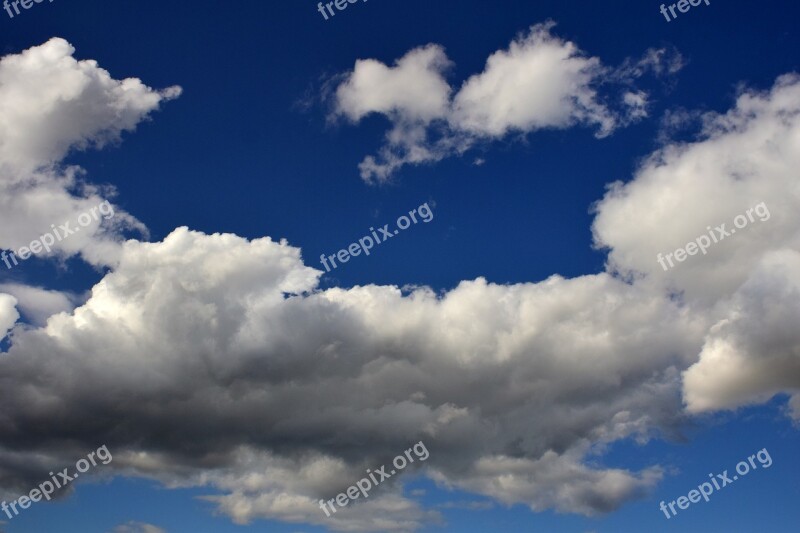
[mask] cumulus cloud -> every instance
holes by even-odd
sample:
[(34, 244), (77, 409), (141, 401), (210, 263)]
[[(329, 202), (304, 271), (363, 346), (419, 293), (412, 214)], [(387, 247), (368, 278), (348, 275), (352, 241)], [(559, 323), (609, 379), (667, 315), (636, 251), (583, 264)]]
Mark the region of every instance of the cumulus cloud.
[(224, 472), (207, 473), (203, 481), (224, 491), (223, 495), (202, 498), (214, 503), (237, 524), (247, 524), (257, 518), (270, 518), (292, 523), (316, 524), (340, 531), (361, 532), (387, 531), (394, 532), (414, 531), (428, 524), (442, 522), (439, 512), (424, 509), (420, 504), (403, 496), (400, 485), (390, 485), (372, 493), (367, 500), (362, 499), (327, 518), (321, 509), (316, 493), (327, 491), (327, 499), (346, 489), (346, 479), (352, 484), (366, 475), (363, 469), (358, 469), (342, 459), (317, 455), (308, 455), (304, 457), (279, 457), (250, 449), (241, 449), (236, 454), (235, 467)]
[(512, 131), (526, 132), (549, 127), (564, 128), (580, 123), (598, 128), (598, 135), (607, 135), (616, 125), (611, 111), (598, 101), (593, 85), (604, 72), (599, 59), (583, 57), (576, 44), (554, 37), (551, 33), (552, 24), (533, 26), (529, 34), (513, 41), (508, 50), (497, 51), (488, 58), (484, 72), (467, 79), (454, 98), (452, 123), (458, 128), (481, 136), (501, 137)]
[(109, 142), (117, 140), (122, 132), (133, 130), (142, 119), (157, 108), (161, 100), (176, 97), (181, 89), (174, 87), (159, 92), (151, 89), (135, 78), (115, 80), (93, 60), (79, 61), (73, 58), (74, 49), (65, 39), (53, 38), (42, 45), (31, 48), (19, 54), (5, 56), (0, 62), (0, 115), (5, 118), (0, 125), (0, 160), (3, 166), (28, 171), (60, 161), (71, 148), (100, 147)]
[(793, 408), (793, 416), (800, 420), (797, 410), (793, 407), (800, 399), (800, 332), (797, 327), (800, 316), (800, 252), (791, 249), (766, 254), (755, 271), (735, 294), (728, 305), (730, 312), (711, 329), (700, 354), (700, 360), (684, 373), (686, 403), (691, 411), (699, 412), (733, 408), (763, 402), (782, 392), (793, 394), (790, 404)]
[(483, 457), (473, 465), (470, 471), (453, 482), (446, 476), (433, 476), (438, 480), (450, 485), (489, 496), (510, 505), (526, 501), (534, 512), (552, 508), (558, 511), (593, 515), (614, 510), (619, 506), (619, 502), (643, 495), (662, 477), (662, 470), (656, 466), (633, 476), (629, 471), (613, 469), (599, 470), (591, 469), (581, 464), (581, 457), (571, 457), (548, 451), (536, 460), (508, 457)]
[(451, 65), (442, 47), (435, 45), (429, 45), (411, 51), (398, 61), (394, 67), (388, 67), (379, 61), (370, 59), (357, 61), (353, 73), (336, 90), (338, 110), (354, 122), (371, 113), (396, 114), (422, 121), (428, 121), (446, 116), (448, 109), (451, 88), (442, 75)]
[[(710, 303), (730, 295), (744, 283), (766, 253), (786, 247), (797, 250), (800, 245), (800, 222), (797, 215), (800, 204), (800, 186), (796, 170), (800, 164), (800, 76), (787, 75), (779, 78), (769, 92), (745, 91), (738, 97), (735, 107), (726, 114), (706, 114), (704, 128), (696, 142), (668, 144), (645, 160), (630, 183), (614, 183), (597, 207), (597, 217), (593, 226), (596, 244), (609, 249), (609, 269), (625, 275), (646, 274), (650, 282), (681, 292), (688, 301)], [(732, 219), (763, 202), (767, 211), (746, 228), (707, 249), (707, 254), (665, 271), (656, 260), (657, 254), (671, 252), (723, 223), (734, 229)]]
[[(800, 184), (796, 170), (800, 164), (800, 76), (792, 74), (779, 77), (769, 91), (742, 90), (733, 108), (725, 114), (705, 114), (703, 130), (695, 142), (668, 144), (646, 159), (630, 184), (614, 183), (599, 205), (593, 228), (597, 245), (609, 248), (608, 269), (639, 280), (638, 284), (672, 294), (711, 323), (698, 362), (685, 373), (684, 393), (688, 408), (694, 412), (736, 407), (760, 402), (780, 392), (795, 394), (789, 405), (796, 405), (800, 381), (800, 345), (796, 325), (800, 319), (798, 300), (797, 256), (800, 251)], [(657, 253), (669, 253), (691, 241), (724, 223), (736, 232), (698, 255), (665, 271), (656, 260)], [(758, 205), (762, 206), (747, 227), (736, 229), (731, 221)]]
[[(411, 50), (391, 67), (373, 59), (359, 60), (335, 92), (335, 114), (355, 122), (372, 113), (386, 115), (393, 125), (377, 157), (368, 155), (359, 166), (362, 178), (368, 181), (385, 181), (402, 165), (434, 162), (454, 154), (461, 154), (479, 141), (503, 138), (510, 134), (525, 134), (547, 128), (562, 129), (578, 125), (595, 128), (597, 137), (606, 136), (619, 127), (647, 116), (647, 93), (629, 88), (632, 81), (649, 71), (658, 74), (675, 72), (683, 65), (679, 54), (664, 50), (648, 50), (643, 58), (637, 61), (628, 60), (618, 70), (604, 67), (598, 58), (588, 57), (573, 43), (553, 36), (553, 22), (536, 25), (512, 41), (508, 49), (495, 52), (488, 58), (484, 71), (469, 78), (456, 92), (444, 77), (451, 65), (442, 47), (433, 44)], [(615, 101), (609, 102), (597, 92), (602, 85), (621, 87)]]
[[(75, 60), (73, 47), (64, 39), (55, 38), (17, 54), (5, 56), (0, 61), (0, 161), (0, 247), (16, 251), (56, 226), (69, 221), (75, 227), (77, 217), (114, 195), (113, 187), (100, 187), (84, 182), (81, 168), (58, 166), (70, 150), (100, 147), (118, 140), (123, 132), (132, 130), (164, 101), (180, 95), (179, 86), (156, 92), (135, 78), (115, 80), (93, 60)], [(117, 207), (114, 219), (89, 225), (77, 233), (55, 243), (51, 252), (40, 252), (41, 256), (66, 257), (79, 254), (90, 263), (98, 265), (114, 264), (121, 232), (129, 229), (146, 232), (144, 225)]]
[[(326, 520), (315, 501), (333, 496), (419, 439), (429, 443), (431, 467), (439, 479), (509, 502), (524, 502), (538, 509), (553, 507), (550, 493), (557, 489), (571, 495), (557, 508), (584, 513), (609, 510), (638, 495), (657, 479), (651, 470), (634, 472), (581, 465), (587, 442), (606, 443), (629, 437), (647, 439), (657, 427), (673, 428), (680, 423), (679, 369), (689, 366), (685, 355), (699, 350), (701, 334), (669, 300), (651, 296), (605, 274), (569, 280), (555, 277), (541, 283), (500, 286), (478, 278), (439, 297), (424, 287), (404, 296), (400, 288), (375, 286), (318, 290), (319, 271), (304, 266), (298, 249), (266, 238), (250, 241), (231, 235), (206, 235), (181, 228), (159, 243), (125, 242), (119, 265), (93, 288), (91, 297), (71, 314), (52, 315), (44, 328), (18, 331), (8, 352), (0, 361), (0, 401), (7, 406), (0, 424), (4, 437), (0, 466), (14, 479), (15, 452), (48, 441), (54, 464), (102, 441), (115, 451), (113, 467), (130, 474), (155, 477), (168, 483), (209, 485), (225, 492), (209, 498), (240, 523), (262, 517), (314, 524)], [(437, 518), (390, 486), (333, 523), (338, 530), (411, 530)], [(505, 488), (493, 461), (519, 465), (519, 483)]]
[[(687, 413), (750, 404), (798, 388), (798, 179), (789, 175), (800, 143), (800, 78), (782, 77), (769, 92), (743, 92), (732, 111), (708, 121), (707, 129), (694, 143), (667, 145), (644, 162), (629, 184), (615, 184), (597, 205), (594, 231), (598, 246), (607, 247), (608, 271), (569, 279), (556, 275), (537, 283), (495, 284), (481, 278), (464, 281), (444, 293), (379, 285), (320, 289), (321, 272), (305, 265), (300, 249), (266, 236), (252, 241), (230, 234), (208, 234), (177, 228), (160, 242), (123, 241), (110, 270), (75, 307), (41, 289), (7, 288), (19, 297), (19, 307), (39, 314), (41, 326), (15, 328), (6, 353), (0, 355), (0, 496), (14, 497), (103, 443), (115, 454), (104, 473), (156, 479), (169, 487), (206, 487), (206, 499), (239, 524), (263, 518), (325, 526), (341, 531), (411, 531), (442, 520), (437, 511), (428, 509), (402, 491), (404, 482), (428, 475), (441, 485), (524, 506), (590, 515), (615, 509), (644, 494), (659, 481), (664, 467), (653, 463), (634, 471), (603, 463), (602, 452), (617, 441), (678, 435)], [(768, 201), (773, 218), (663, 273), (655, 260), (656, 253), (703, 232), (708, 219), (720, 223), (757, 201)], [(318, 506), (416, 442), (424, 441), (431, 454), (329, 520)], [(411, 112), (416, 100), (388, 95), (367, 105), (412, 118), (413, 128), (443, 119), (435, 97)], [(444, 66), (435, 47), (402, 65), (437, 88), (433, 73)], [(7, 329), (18, 319), (17, 297), (0, 295), (0, 325)], [(502, 80), (520, 52), (512, 47), (495, 62)], [(379, 81), (394, 75), (376, 67), (372, 76)], [(789, 401), (795, 415), (799, 410), (798, 394)], [(353, 107), (353, 118), (369, 109)]]

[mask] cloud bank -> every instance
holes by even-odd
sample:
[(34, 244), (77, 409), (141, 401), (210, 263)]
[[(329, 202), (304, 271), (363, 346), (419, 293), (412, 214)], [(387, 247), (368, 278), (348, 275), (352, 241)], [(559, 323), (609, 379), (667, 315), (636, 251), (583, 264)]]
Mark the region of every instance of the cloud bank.
[[(500, 285), (478, 277), (440, 294), (423, 287), (407, 293), (391, 285), (320, 289), (320, 271), (305, 265), (300, 249), (268, 237), (249, 240), (230, 234), (206, 234), (179, 227), (159, 243), (127, 239), (96, 261), (112, 266), (83, 302), (66, 302), (20, 286), (8, 290), (37, 303), (43, 325), (15, 326), (0, 360), (0, 475), (2, 496), (23, 494), (49, 471), (69, 464), (103, 442), (116, 458), (103, 472), (156, 479), (170, 487), (205, 486), (208, 501), (239, 524), (262, 518), (327, 526), (342, 531), (412, 531), (442, 518), (404, 491), (403, 483), (418, 475), (501, 502), (589, 515), (611, 511), (649, 491), (664, 474), (657, 463), (635, 472), (602, 463), (602, 452), (616, 442), (676, 436), (690, 414), (751, 404), (787, 392), (794, 417), (800, 412), (798, 305), (800, 182), (791, 172), (800, 151), (800, 78), (788, 74), (766, 92), (743, 91), (730, 113), (709, 117), (707, 129), (694, 142), (666, 144), (645, 161), (629, 183), (612, 185), (597, 205), (593, 229), (597, 245), (608, 249), (608, 271), (570, 279), (555, 275), (542, 282)], [(554, 54), (564, 48), (540, 32), (495, 57), (484, 74), (470, 80), (464, 98), (418, 100), (391, 96), (351, 108), (355, 117), (377, 108), (425, 123), (461, 102), (462, 124), (469, 124), (492, 79), (504, 80), (520, 55)], [(366, 500), (327, 520), (316, 501), (331, 497), (421, 439), (432, 453), (423, 470), (409, 469)], [(761, 200), (769, 205), (773, 219), (664, 273), (654, 257)], [(604, 116), (590, 100), (572, 100), (567, 111), (541, 121), (534, 101), (526, 120), (518, 112), (485, 124), (483, 134), (578, 120), (603, 130)], [(370, 80), (394, 85), (393, 76), (429, 76), (428, 86), (445, 90), (434, 74), (445, 65), (435, 46), (417, 53), (392, 72), (373, 64)], [(18, 317), (16, 297), (0, 294), (0, 326), (9, 329)], [(117, 115), (90, 113), (94, 132), (120, 130)], [(31, 50), (72, 65), (60, 40)], [(43, 165), (53, 165), (52, 153), (66, 154), (63, 142), (37, 152)], [(44, 126), (61, 115), (30, 109), (29, 122)], [(105, 106), (107, 90), (87, 94), (92, 105)], [(576, 76), (595, 63), (579, 58), (571, 75)], [(56, 90), (45, 84), (31, 84), (32, 92)], [(14, 82), (21, 84), (33, 73), (23, 69)]]

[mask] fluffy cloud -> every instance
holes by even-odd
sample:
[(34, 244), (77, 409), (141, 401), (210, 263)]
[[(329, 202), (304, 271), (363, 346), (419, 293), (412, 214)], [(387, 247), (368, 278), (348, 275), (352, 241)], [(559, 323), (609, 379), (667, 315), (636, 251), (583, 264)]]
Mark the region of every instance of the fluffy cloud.
[(592, 87), (604, 72), (598, 58), (584, 58), (575, 44), (558, 39), (550, 33), (552, 24), (535, 26), (528, 35), (513, 41), (508, 50), (497, 51), (488, 58), (484, 72), (473, 76), (464, 83), (454, 99), (452, 123), (458, 128), (481, 136), (501, 137), (512, 131), (527, 132), (545, 128), (566, 128), (578, 122), (597, 127), (601, 136), (614, 129), (615, 121), (610, 110), (598, 102), (596, 92)]
[(325, 491), (328, 499), (346, 488), (345, 479), (353, 483), (365, 476), (364, 468), (360, 469), (339, 458), (311, 455), (296, 457), (280, 457), (251, 449), (241, 449), (236, 454), (235, 467), (224, 472), (206, 473), (203, 482), (212, 484), (226, 493), (220, 496), (208, 496), (203, 499), (214, 503), (236, 523), (247, 524), (255, 518), (262, 517), (297, 523), (314, 523), (330, 527), (335, 530), (356, 532), (389, 531), (404, 532), (417, 530), (427, 524), (442, 522), (438, 512), (423, 509), (418, 503), (404, 496), (400, 485), (388, 485), (370, 494), (369, 500), (362, 500), (343, 511), (327, 516), (323, 514), (315, 494)]
[(727, 305), (731, 312), (711, 328), (700, 355), (700, 360), (684, 373), (686, 403), (692, 412), (726, 409), (763, 402), (782, 392), (793, 394), (790, 404), (793, 417), (800, 420), (800, 411), (795, 407), (800, 399), (800, 332), (797, 327), (800, 316), (800, 252), (786, 250), (768, 254)]
[(339, 112), (356, 122), (370, 113), (397, 114), (416, 120), (427, 121), (446, 116), (451, 88), (441, 74), (451, 65), (444, 51), (440, 46), (431, 45), (411, 51), (398, 61), (395, 67), (389, 67), (375, 60), (358, 60), (350, 77), (337, 88), (336, 96)]
[(0, 126), (0, 160), (3, 166), (29, 171), (61, 160), (71, 148), (85, 148), (92, 145), (99, 146), (118, 139), (122, 132), (132, 130), (147, 114), (156, 109), (162, 100), (175, 97), (181, 92), (177, 86), (160, 92), (150, 89), (137, 79), (115, 80), (93, 60), (78, 61), (73, 58), (74, 48), (63, 39), (54, 38), (40, 46), (34, 47), (19, 54), (6, 56), (0, 62), (0, 116), (5, 117)]
[(44, 325), (50, 316), (63, 312), (72, 312), (79, 300), (76, 295), (60, 291), (49, 290), (37, 287), (33, 287), (17, 283), (2, 283), (0, 287), (0, 293), (13, 296), (17, 307), (32, 324), (39, 326)]
[[(73, 58), (74, 48), (63, 39), (53, 38), (46, 43), (0, 60), (0, 160), (0, 247), (16, 251), (50, 230), (52, 226), (70, 221), (75, 228), (77, 217), (114, 194), (113, 188), (93, 186), (83, 180), (81, 168), (73, 167), (61, 168), (59, 164), (71, 149), (98, 147), (117, 140), (124, 131), (130, 131), (162, 102), (180, 95), (178, 86), (156, 92), (134, 78), (115, 80), (93, 60), (79, 61)], [(113, 263), (121, 232), (130, 229), (145, 232), (144, 225), (118, 208), (113, 219), (85, 227), (82, 231), (54, 244), (52, 252), (43, 252), (39, 255), (64, 257), (79, 254), (92, 264), (105, 265)]]
[(448, 485), (455, 485), (463, 489), (483, 494), (510, 505), (526, 501), (534, 511), (549, 509), (565, 512), (577, 512), (590, 515), (611, 511), (618, 507), (619, 502), (644, 494), (662, 477), (662, 470), (656, 467), (648, 469), (636, 476), (624, 470), (607, 469), (602, 471), (590, 469), (582, 464), (580, 455), (572, 457), (549, 451), (536, 460), (511, 457), (483, 457), (473, 465), (469, 472), (455, 480), (443, 475), (434, 474), (433, 478)]
[[(588, 443), (609, 443), (625, 437), (648, 438), (656, 427), (673, 428), (680, 422), (679, 372), (700, 347), (701, 333), (669, 300), (651, 296), (605, 274), (569, 280), (556, 277), (541, 283), (499, 286), (480, 279), (463, 283), (440, 298), (425, 288), (404, 296), (398, 288), (378, 286), (317, 290), (319, 271), (303, 266), (298, 249), (266, 239), (248, 241), (232, 235), (206, 235), (181, 228), (159, 243), (125, 242), (119, 265), (93, 288), (91, 297), (71, 314), (54, 315), (43, 328), (18, 331), (8, 352), (0, 361), (0, 399), (6, 407), (0, 426), (4, 438), (0, 464), (9, 479), (25, 479), (15, 468), (19, 451), (38, 443), (51, 442), (52, 464), (62, 464), (100, 440), (115, 452), (114, 468), (176, 484), (208, 484), (226, 493), (210, 499), (241, 523), (261, 516), (311, 524), (327, 521), (315, 501), (334, 495), (417, 440), (429, 442), (431, 468), (439, 479), (506, 501), (526, 503), (537, 509), (552, 507), (554, 490), (570, 495), (557, 508), (584, 513), (609, 510), (638, 495), (659, 478), (651, 469), (639, 473), (581, 465)], [(436, 518), (388, 485), (358, 511), (337, 517), (335, 528), (349, 531), (388, 530), (405, 531)], [(506, 487), (497, 464), (518, 464), (518, 482)]]
[[(609, 248), (609, 269), (627, 275), (646, 274), (649, 282), (682, 293), (687, 301), (708, 304), (730, 295), (745, 282), (766, 253), (786, 248), (797, 250), (800, 246), (800, 186), (796, 170), (800, 164), (800, 76), (781, 76), (769, 92), (743, 91), (733, 109), (722, 115), (708, 114), (705, 118), (705, 127), (696, 143), (669, 143), (646, 159), (631, 182), (611, 184), (608, 193), (598, 205), (593, 229), (597, 245)], [(693, 258), (665, 272), (656, 260), (657, 254), (671, 252), (725, 222), (727, 230), (734, 229), (732, 220), (763, 201), (769, 215), (759, 216), (745, 228), (709, 248), (706, 255)]]
[[(737, 407), (763, 401), (780, 392), (795, 394), (789, 405), (797, 405), (800, 388), (800, 340), (796, 326), (800, 317), (798, 303), (798, 254), (800, 250), (800, 184), (796, 170), (800, 164), (800, 75), (787, 75), (780, 77), (769, 91), (743, 90), (728, 113), (703, 116), (704, 128), (696, 142), (668, 144), (647, 159), (629, 184), (615, 183), (598, 206), (593, 230), (598, 244), (609, 248), (609, 268), (627, 277), (641, 278), (637, 284), (673, 294), (711, 325), (697, 363), (686, 372), (684, 396), (691, 412)], [(656, 261), (657, 254), (671, 252), (704, 234), (723, 223), (736, 232), (697, 255), (666, 271)], [(737, 229), (731, 221), (759, 204), (764, 204), (746, 227)]]
[[(669, 144), (648, 159), (630, 183), (614, 185), (596, 207), (595, 238), (609, 253), (609, 271), (570, 279), (554, 276), (542, 282), (498, 285), (478, 277), (443, 293), (372, 285), (322, 290), (317, 283), (322, 272), (304, 265), (300, 250), (286, 242), (176, 229), (161, 242), (120, 242), (112, 267), (81, 304), (70, 310), (59, 296), (39, 289), (10, 286), (26, 313), (39, 312), (44, 325), (14, 329), (7, 352), (0, 356), (0, 496), (15, 497), (37, 483), (46, 472), (69, 465), (102, 442), (116, 458), (103, 473), (154, 478), (169, 487), (200, 486), (208, 488), (207, 499), (239, 524), (266, 517), (292, 523), (323, 524), (340, 531), (412, 531), (442, 518), (403, 492), (403, 483), (419, 475), (508, 504), (586, 514), (605, 513), (647, 492), (663, 475), (660, 464), (630, 471), (602, 462), (602, 451), (619, 440), (677, 434), (685, 420), (684, 401), (692, 412), (742, 406), (798, 389), (798, 305), (797, 180), (788, 174), (797, 156), (800, 78), (784, 76), (768, 93), (743, 92), (732, 112), (711, 118), (703, 135), (690, 144)], [(773, 218), (664, 274), (654, 257), (760, 201), (768, 202)], [(316, 502), (329, 499), (417, 441), (425, 441), (431, 456), (383, 484), (371, 497), (328, 519)], [(411, 129), (441, 120), (436, 97), (416, 108), (417, 100), (388, 95), (367, 105), (412, 118)], [(401, 67), (434, 83), (443, 57), (433, 47)], [(525, 47), (499, 54), (475, 86), (506, 77)], [(8, 329), (18, 318), (16, 297), (0, 295), (0, 325)], [(383, 81), (394, 74), (374, 67), (373, 78)], [(796, 393), (789, 402), (796, 415), (800, 401)], [(353, 104), (353, 118), (368, 111)], [(603, 121), (581, 118), (601, 129)], [(652, 68), (631, 63), (624, 69)]]
[(598, 137), (606, 136), (618, 127), (647, 116), (647, 93), (638, 90), (624, 89), (613, 104), (606, 103), (597, 91), (601, 84), (629, 87), (631, 81), (648, 71), (673, 73), (681, 67), (680, 56), (661, 50), (650, 50), (637, 63), (629, 60), (617, 70), (604, 67), (598, 58), (586, 57), (574, 43), (563, 40), (551, 34), (552, 22), (533, 26), (528, 34), (521, 35), (511, 43), (508, 49), (497, 51), (488, 58), (484, 71), (469, 78), (454, 95), (445, 75), (451, 64), (441, 46), (430, 45), (412, 50), (390, 67), (374, 59), (357, 61), (354, 69), (339, 86), (335, 94), (335, 113), (356, 122), (370, 113), (384, 114), (394, 123), (377, 157), (368, 155), (359, 166), (362, 178), (368, 181), (385, 181), (402, 165), (437, 161), (452, 154), (461, 154), (479, 140), (499, 139), (511, 133), (524, 134), (547, 128), (564, 128), (580, 125), (596, 128)]

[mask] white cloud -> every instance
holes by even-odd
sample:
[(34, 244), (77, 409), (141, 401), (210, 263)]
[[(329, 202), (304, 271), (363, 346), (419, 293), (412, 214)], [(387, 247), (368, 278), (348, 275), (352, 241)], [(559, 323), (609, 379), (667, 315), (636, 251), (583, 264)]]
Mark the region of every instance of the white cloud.
[[(636, 272), (645, 273), (653, 283), (681, 291), (687, 300), (709, 303), (730, 295), (745, 281), (766, 253), (786, 247), (797, 249), (800, 245), (800, 187), (796, 170), (800, 165), (800, 77), (792, 75), (779, 78), (770, 92), (742, 92), (734, 109), (723, 115), (706, 115), (706, 128), (697, 142), (668, 144), (647, 159), (629, 184), (615, 183), (598, 206), (598, 215), (593, 226), (596, 243), (610, 248), (609, 267), (626, 275)], [(770, 216), (765, 222), (758, 217), (746, 228), (708, 249), (707, 255), (692, 258), (665, 272), (656, 260), (657, 253), (669, 253), (724, 222), (730, 230), (734, 217), (762, 202), (766, 203)]]
[(73, 294), (14, 283), (2, 283), (0, 287), (0, 293), (6, 293), (15, 297), (18, 302), (17, 306), (35, 326), (43, 326), (50, 316), (63, 312), (70, 313), (76, 306), (78, 298)]
[(615, 126), (615, 120), (610, 110), (598, 102), (596, 91), (591, 87), (604, 72), (598, 58), (583, 57), (575, 44), (554, 37), (550, 32), (554, 24), (535, 25), (529, 34), (513, 41), (508, 50), (497, 51), (488, 58), (485, 70), (466, 81), (454, 98), (451, 122), (455, 128), (480, 136), (502, 137), (510, 132), (528, 132), (546, 128), (565, 128), (578, 123), (597, 126), (599, 135), (608, 134)]
[(164, 529), (150, 524), (132, 521), (125, 524), (117, 526), (108, 533), (168, 533)]
[(17, 299), (8, 294), (0, 293), (0, 339), (4, 338), (14, 325), (20, 316), (16, 308), (17, 303)]
[(450, 64), (442, 47), (435, 45), (430, 45), (425, 47), (414, 49), (397, 61), (395, 67), (389, 67), (375, 60), (358, 60), (352, 73), (336, 90), (337, 111), (355, 122), (371, 113), (391, 114), (396, 113), (408, 119), (428, 122), (446, 115), (449, 105), (450, 87), (443, 76), (443, 72), (449, 68)]
[[(668, 144), (647, 159), (629, 184), (615, 183), (599, 204), (593, 230), (598, 244), (609, 248), (609, 268), (640, 280), (636, 283), (651, 290), (672, 293), (710, 326), (698, 362), (685, 373), (684, 397), (690, 410), (696, 412), (754, 404), (782, 392), (796, 395), (800, 387), (800, 339), (795, 326), (800, 319), (798, 303), (798, 254), (800, 250), (800, 184), (796, 170), (800, 165), (800, 75), (787, 75), (780, 77), (769, 91), (743, 90), (729, 113), (705, 115), (704, 129), (696, 142)], [(765, 206), (751, 224), (708, 248), (707, 255), (695, 255), (665, 272), (656, 260), (657, 254), (671, 252), (724, 222), (732, 230), (734, 217), (761, 203)]]
[[(46, 43), (0, 59), (0, 207), (0, 247), (15, 251), (67, 221), (75, 228), (77, 217), (115, 194), (113, 188), (93, 186), (81, 179), (82, 170), (76, 167), (63, 168), (59, 165), (70, 150), (104, 146), (119, 139), (122, 132), (132, 130), (164, 101), (180, 95), (180, 88), (174, 87), (156, 92), (134, 78), (115, 80), (93, 60), (79, 61), (73, 58), (74, 48), (63, 39), (53, 38)], [(40, 252), (40, 256), (64, 257), (81, 254), (84, 259), (95, 265), (112, 265), (119, 250), (120, 233), (128, 228), (146, 233), (144, 225), (118, 207), (114, 218), (101, 224), (94, 223), (54, 245), (52, 253)]]
[(93, 60), (78, 61), (73, 58), (74, 48), (63, 39), (54, 38), (40, 46), (31, 48), (19, 54), (6, 56), (0, 62), (0, 136), (0, 160), (4, 167), (28, 171), (60, 161), (70, 149), (98, 146), (117, 140), (123, 131), (131, 130), (149, 113), (157, 109), (160, 101), (180, 95), (180, 88), (174, 87), (157, 93), (134, 78), (115, 80)]
[(682, 65), (679, 55), (661, 50), (648, 50), (643, 59), (636, 62), (628, 61), (618, 69), (605, 68), (598, 58), (585, 56), (574, 43), (560, 39), (551, 33), (553, 22), (533, 26), (528, 33), (513, 40), (507, 50), (499, 50), (488, 58), (484, 71), (469, 78), (455, 93), (444, 77), (451, 64), (441, 46), (433, 44), (411, 50), (392, 67), (373, 59), (359, 60), (336, 91), (334, 115), (342, 115), (355, 122), (371, 113), (382, 113), (394, 124), (377, 156), (367, 156), (359, 166), (362, 178), (368, 181), (386, 181), (402, 165), (434, 162), (455, 154), (462, 154), (478, 141), (497, 139), (513, 133), (524, 134), (547, 128), (562, 129), (578, 125), (596, 128), (597, 137), (607, 136), (616, 128), (647, 116), (647, 93), (626, 88), (615, 107), (610, 105), (597, 93), (601, 84), (629, 86), (632, 80), (651, 70), (658, 74), (676, 72)]
[[(614, 509), (652, 488), (662, 474), (660, 464), (630, 471), (603, 464), (601, 451), (617, 441), (677, 433), (684, 420), (683, 397), (692, 411), (737, 407), (798, 389), (798, 213), (797, 157), (800, 78), (784, 77), (768, 93), (743, 93), (733, 111), (710, 121), (704, 136), (692, 144), (667, 146), (645, 162), (631, 183), (616, 185), (597, 206), (595, 239), (609, 249), (609, 265), (631, 281), (604, 272), (571, 279), (554, 276), (541, 282), (498, 285), (478, 277), (439, 295), (424, 287), (406, 291), (390, 286), (319, 289), (321, 271), (305, 266), (299, 249), (267, 237), (250, 241), (231, 234), (208, 235), (179, 227), (160, 242), (120, 242), (113, 266), (76, 309), (50, 315), (44, 326), (15, 329), (8, 352), (0, 356), (0, 473), (9, 496), (27, 491), (48, 471), (70, 463), (103, 442), (115, 455), (105, 472), (154, 478), (169, 486), (207, 486), (209, 500), (239, 524), (265, 517), (293, 523), (324, 524), (341, 531), (411, 531), (441, 518), (402, 493), (402, 484), (419, 475), (506, 503), (589, 515)], [(654, 255), (697, 235), (696, 223), (721, 222), (759, 200), (769, 203), (772, 220), (665, 274)], [(316, 502), (331, 498), (421, 439), (432, 455), (376, 489), (369, 499), (328, 520)], [(13, 286), (21, 305), (44, 318), (66, 302), (43, 290)], [(0, 294), (0, 326), (11, 327), (18, 316), (15, 297)], [(412, 102), (389, 98), (369, 105), (408, 114)], [(438, 112), (429, 104), (412, 111), (422, 126)], [(413, 63), (417, 75), (429, 75), (432, 62)], [(518, 52), (498, 55), (501, 73)], [(789, 405), (797, 414), (800, 401), (795, 393)]]
[[(318, 271), (303, 266), (298, 249), (266, 239), (249, 242), (233, 235), (205, 235), (179, 228), (162, 243), (125, 242), (119, 265), (93, 289), (91, 297), (71, 314), (53, 315), (44, 328), (20, 331), (0, 366), (5, 382), (0, 397), (14, 426), (0, 422), (7, 446), (24, 446), (59, 401), (59, 420), (46, 426), (53, 436), (68, 427), (74, 440), (106, 442), (115, 455), (114, 468), (179, 484), (207, 484), (223, 490), (224, 495), (210, 498), (239, 523), (264, 517), (309, 524), (328, 520), (315, 502), (332, 497), (417, 440), (428, 442), (432, 457), (424, 464), (450, 483), (508, 502), (523, 502), (542, 510), (556, 505), (547, 493), (569, 494), (556, 508), (581, 513), (607, 511), (640, 494), (656, 480), (651, 471), (630, 472), (580, 464), (588, 442), (609, 442), (628, 437), (645, 439), (658, 427), (675, 427), (680, 405), (678, 372), (700, 348), (702, 333), (669, 300), (646, 294), (604, 274), (568, 280), (556, 277), (541, 283), (500, 286), (480, 280), (463, 283), (440, 298), (423, 287), (405, 297), (399, 288), (373, 286), (318, 291)], [(331, 525), (340, 531), (408, 530), (438, 518), (388, 485), (365, 505), (341, 514)], [(488, 479), (485, 465), (512, 457), (520, 464), (519, 483), (505, 487)], [(11, 468), (0, 450), (0, 468)], [(120, 437), (136, 433), (137, 444)], [(102, 419), (118, 421), (104, 429)]]

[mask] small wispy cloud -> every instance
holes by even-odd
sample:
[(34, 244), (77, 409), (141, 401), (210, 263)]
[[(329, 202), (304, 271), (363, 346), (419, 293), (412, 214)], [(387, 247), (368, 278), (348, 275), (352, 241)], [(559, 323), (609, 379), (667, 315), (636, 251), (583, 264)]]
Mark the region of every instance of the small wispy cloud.
[(130, 521), (125, 524), (118, 525), (108, 533), (167, 533), (167, 531), (154, 525), (146, 523), (133, 521)]

